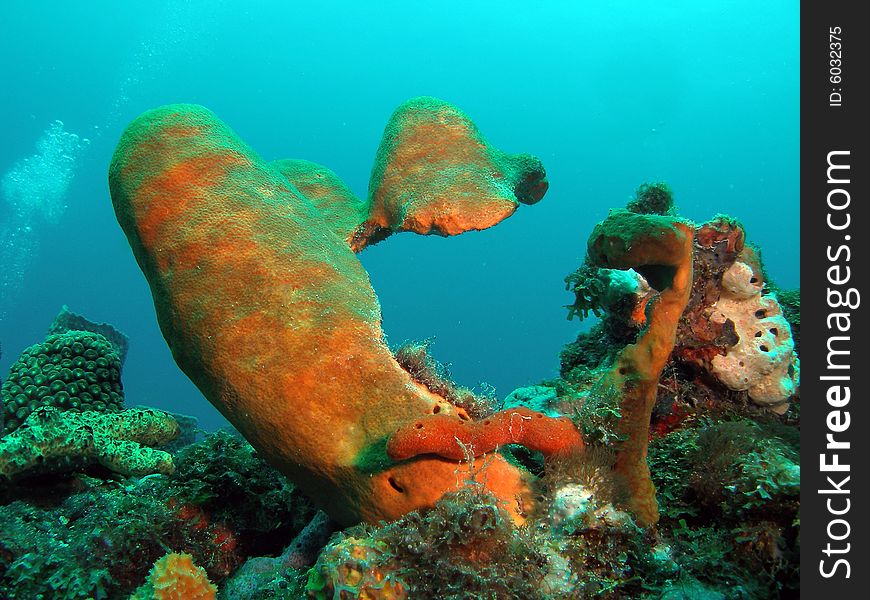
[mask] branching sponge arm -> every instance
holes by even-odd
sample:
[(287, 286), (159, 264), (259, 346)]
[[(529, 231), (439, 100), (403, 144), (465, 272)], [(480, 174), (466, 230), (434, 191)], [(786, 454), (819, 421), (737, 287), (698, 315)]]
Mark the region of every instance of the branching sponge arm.
[(659, 292), (647, 305), (647, 326), (635, 343), (627, 346), (617, 356), (613, 366), (598, 385), (597, 395), (618, 398), (619, 419), (615, 428), (620, 439), (617, 443), (616, 472), (623, 477), (630, 493), (629, 505), (641, 524), (649, 525), (658, 521), (658, 508), (646, 458), (650, 420), (656, 397), (659, 378), (674, 346), (678, 323), (690, 296), (692, 283), (693, 226), (671, 217), (633, 213), (625, 210), (615, 210), (594, 229), (588, 244), (588, 259), (595, 266), (620, 269), (632, 268), (642, 273)]

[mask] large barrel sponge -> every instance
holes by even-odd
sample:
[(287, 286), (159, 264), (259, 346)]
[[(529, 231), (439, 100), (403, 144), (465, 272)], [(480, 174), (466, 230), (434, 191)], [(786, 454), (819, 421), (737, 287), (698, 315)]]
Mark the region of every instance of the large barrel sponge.
[(41, 343), (28, 347), (11, 367), (7, 378), (0, 389), (5, 419), (3, 433), (7, 434), (19, 427), (37, 407), (50, 406), (65, 410), (112, 412), (119, 411), (123, 403), (123, 391), (120, 378), (121, 360), (114, 345), (100, 334), (83, 331), (69, 331), (61, 334), (50, 335)]

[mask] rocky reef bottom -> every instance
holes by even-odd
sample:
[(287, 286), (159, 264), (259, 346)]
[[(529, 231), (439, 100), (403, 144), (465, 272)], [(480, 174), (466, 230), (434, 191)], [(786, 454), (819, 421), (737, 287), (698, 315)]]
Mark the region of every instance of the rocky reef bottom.
[[(690, 419), (683, 427), (652, 439), (649, 457), (662, 511), (657, 528), (640, 529), (628, 514), (601, 500), (619, 491), (606, 489), (607, 455), (581, 469), (561, 469), (574, 474), (574, 480), (551, 473), (540, 490), (550, 510), (534, 517), (518, 528), (485, 491), (470, 488), (445, 496), (434, 509), (379, 526), (360, 525), (338, 532), (325, 544), (335, 526), (277, 472), (261, 461), (243, 438), (221, 430), (177, 451), (175, 473), (128, 478), (96, 472), (29, 480), (26, 487), (4, 488), (0, 516), (0, 590), (10, 599), (139, 598), (223, 598), (232, 599), (307, 598), (590, 598), (733, 599), (798, 597), (799, 480), (797, 431), (775, 419), (761, 422), (730, 412)], [(174, 594), (145, 593), (139, 588), (160, 574)], [(166, 562), (189, 557), (170, 569)]]

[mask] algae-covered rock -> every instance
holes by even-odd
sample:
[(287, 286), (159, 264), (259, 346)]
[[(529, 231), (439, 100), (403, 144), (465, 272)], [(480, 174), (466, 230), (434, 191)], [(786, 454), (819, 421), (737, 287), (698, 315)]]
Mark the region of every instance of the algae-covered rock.
[(562, 416), (555, 410), (550, 405), (556, 401), (557, 396), (555, 388), (541, 385), (534, 385), (518, 388), (511, 392), (504, 400), (504, 408), (525, 407), (535, 411), (540, 412), (552, 417)]
[(331, 545), (321, 556), (315, 568), (311, 569), (306, 587), (309, 597), (319, 600), (329, 600), (335, 597), (364, 600), (402, 600), (410, 597), (407, 585), (398, 574), (400, 565), (386, 543), (364, 538), (348, 536)]
[(657, 182), (655, 183), (644, 183), (636, 190), (634, 199), (627, 204), (627, 210), (640, 214), (675, 215), (675, 210), (672, 190), (665, 182)]
[(203, 440), (180, 450), (175, 458), (176, 470), (173, 476), (174, 481), (183, 482), (173, 494), (179, 503), (197, 506), (208, 512), (213, 520), (233, 521), (236, 532), (243, 535), (248, 534), (255, 543), (251, 550), (265, 552), (271, 536), (275, 536), (281, 548), (288, 542), (279, 538), (284, 535), (293, 536), (306, 525), (315, 512), (310, 501), (300, 493), (290, 482), (264, 461), (244, 438), (219, 430), (209, 435)]
[(270, 600), (278, 598), (297, 599), (305, 596), (308, 569), (317, 561), (318, 555), (337, 525), (324, 513), (319, 511), (286, 549), (278, 556), (259, 556), (251, 558), (244, 563), (221, 588), (221, 597), (231, 600), (239, 599), (252, 600)]
[(313, 598), (331, 599), (335, 593), (347, 598), (402, 598), (452, 600), (468, 598), (539, 598), (540, 581), (547, 575), (547, 559), (531, 529), (516, 527), (506, 512), (497, 506), (497, 499), (491, 495), (465, 490), (445, 495), (431, 511), (410, 513), (398, 521), (377, 528), (358, 526), (335, 536), (309, 574), (308, 589)]

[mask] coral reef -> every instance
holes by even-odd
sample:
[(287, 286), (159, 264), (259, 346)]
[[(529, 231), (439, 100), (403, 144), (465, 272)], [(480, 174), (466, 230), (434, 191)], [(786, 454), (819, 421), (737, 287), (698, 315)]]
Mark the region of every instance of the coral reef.
[(433, 509), (423, 514), (412, 512), (393, 524), (377, 528), (359, 526), (345, 532), (330, 543), (309, 575), (308, 589), (313, 598), (332, 598), (334, 593), (343, 590), (348, 598), (433, 598), (454, 599), (474, 597), (482, 598), (537, 597), (539, 583), (546, 574), (547, 558), (537, 547), (530, 529), (516, 527), (508, 514), (498, 507), (495, 497), (465, 490), (445, 496)]
[(8, 433), (19, 427), (36, 408), (43, 406), (56, 407), (62, 410), (105, 411), (120, 411), (124, 399), (120, 376), (121, 359), (114, 345), (101, 334), (86, 331), (70, 330), (62, 333), (48, 335), (44, 341), (27, 348), (10, 368), (9, 375), (0, 389), (5, 415), (4, 433)]
[[(353, 252), (400, 230), (447, 235), (489, 227), (513, 213), (519, 204), (539, 201), (548, 186), (540, 162), (530, 156), (506, 154), (488, 145), (464, 113), (441, 101), (420, 97), (402, 105), (390, 119), (373, 170), (364, 220), (353, 232), (349, 227), (361, 210), (328, 173), (319, 170), (322, 187), (300, 180), (300, 188), (317, 189), (320, 196), (310, 200), (294, 184), (306, 165), (264, 162), (209, 111), (199, 106), (174, 105), (147, 112), (129, 126), (118, 145), (110, 169), (110, 189), (117, 217), (152, 288), (160, 326), (181, 369), (266, 458), (296, 481), (340, 523), (394, 519), (414, 509), (430, 506), (445, 492), (457, 488), (456, 464), (430, 455), (393, 465), (384, 448), (387, 436), (430, 413), (458, 414), (458, 409), (417, 382), (397, 362), (383, 340), (378, 303), (367, 276)], [(497, 456), (488, 463), (487, 485), (519, 521), (532, 500), (527, 473)], [(353, 214), (327, 220), (322, 205)]]
[[(503, 402), (452, 383), (447, 368), (431, 357), (429, 341), (406, 343), (391, 351), (383, 340), (378, 302), (353, 252), (401, 230), (447, 235), (493, 223), (543, 193), (544, 179), (532, 158), (510, 157), (488, 146), (461, 112), (429, 98), (401, 106), (386, 129), (367, 201), (357, 200), (331, 170), (301, 160), (264, 163), (206, 110), (182, 105), (148, 113), (134, 123), (113, 164), (112, 185), (118, 215), (153, 289), (162, 326), (179, 364), (254, 444), (225, 430), (197, 439), (196, 421), (152, 410), (58, 404), (52, 391), (0, 441), (0, 595), (11, 598), (267, 599), (282, 598), (554, 600), (639, 598), (736, 600), (794, 597), (798, 588), (800, 482), (796, 348), (790, 327), (799, 323), (799, 294), (776, 291), (739, 223), (723, 215), (697, 227), (676, 217), (670, 190), (663, 184), (642, 185), (627, 210), (615, 210), (591, 232), (585, 264), (566, 280), (576, 297), (568, 316), (598, 315), (601, 321), (562, 351), (560, 378), (514, 390)], [(16, 397), (64, 368), (97, 374), (95, 369), (62, 365), (97, 345), (119, 360), (119, 350), (84, 322), (62, 312), (74, 324), (24, 353), (4, 385)], [(398, 206), (400, 185), (420, 191), (404, 208)]]
[[(27, 487), (5, 489), (0, 501), (0, 596), (25, 599), (40, 598), (98, 599), (127, 597), (143, 583), (152, 565), (169, 551), (190, 554), (194, 562), (205, 569), (211, 581), (220, 586), (248, 557), (280, 554), (287, 541), (297, 536), (316, 514), (309, 501), (279, 473), (264, 463), (244, 440), (220, 431), (180, 451), (174, 459), (178, 468), (171, 474), (126, 479), (118, 475), (106, 480), (75, 473), (32, 479)], [(309, 556), (316, 551), (311, 546), (306, 551)], [(318, 539), (309, 542), (316, 548)]]
[(760, 256), (737, 221), (721, 214), (698, 226), (677, 217), (672, 190), (663, 182), (640, 185), (626, 209), (614, 209), (589, 235), (585, 262), (565, 280), (575, 299), (567, 314), (600, 321), (562, 351), (559, 377), (515, 390), (503, 401), (455, 384), (426, 341), (387, 346), (378, 301), (356, 253), (401, 231), (448, 236), (490, 227), (543, 197), (548, 185), (542, 165), (533, 156), (508, 154), (490, 145), (464, 112), (435, 98), (416, 98), (398, 107), (386, 125), (364, 199), (357, 198), (333, 171), (305, 160), (264, 161), (207, 109), (175, 104), (144, 113), (128, 127), (115, 152), (108, 178), (115, 212), (153, 294), (160, 327), (179, 366), (240, 432), (216, 431), (200, 439), (195, 420), (144, 408), (122, 409), (120, 371), (128, 340), (109, 325), (92, 323), (63, 307), (45, 341), (25, 350), (2, 385), (0, 453), (0, 596), (17, 599), (316, 599), (447, 600), (710, 599), (788, 598), (797, 594), (800, 522), (799, 293), (779, 290), (766, 278)]
[(41, 407), (34, 411), (18, 429), (0, 439), (0, 479), (14, 479), (41, 473), (80, 469), (93, 465), (99, 465), (113, 472), (128, 476), (156, 473), (172, 473), (174, 466), (171, 455), (155, 448), (174, 439), (179, 433), (178, 425), (170, 415), (150, 409), (130, 409), (117, 413), (81, 412), (61, 411), (52, 407)]
[[(733, 218), (721, 215), (693, 229), (691, 291), (677, 323), (672, 354), (667, 357), (655, 390), (648, 390), (647, 400), (655, 400), (647, 430), (649, 468), (660, 513), (657, 543), (680, 571), (669, 574), (655, 570), (644, 575), (651, 597), (769, 598), (794, 596), (798, 585), (799, 409), (783, 411), (797, 401), (798, 352), (791, 347), (791, 323), (799, 324), (799, 292), (782, 292), (767, 281), (758, 250), (747, 244), (743, 227)], [(602, 320), (562, 351), (561, 379), (547, 382), (559, 395), (548, 405), (566, 413), (580, 404), (578, 424), (588, 445), (585, 461), (602, 447), (618, 450), (625, 437), (618, 429), (624, 418), (619, 402), (626, 394), (602, 386), (618, 367), (621, 353), (643, 338), (642, 320), (635, 318), (637, 307), (643, 307), (647, 323), (654, 323), (655, 302), (627, 287), (609, 299), (606, 294), (609, 273), (598, 266), (591, 251), (586, 263), (566, 280), (579, 298), (568, 316), (596, 312)], [(561, 470), (550, 465), (543, 481), (551, 481), (548, 494), (555, 499), (549, 511), (550, 525), (564, 531), (566, 515), (595, 516), (603, 505), (620, 509), (622, 490), (597, 491), (593, 482), (577, 480), (577, 464)], [(740, 385), (728, 386), (713, 366), (744, 351), (743, 366), (735, 361), (733, 373), (740, 375)], [(775, 400), (765, 405), (751, 395), (743, 379), (765, 381)], [(657, 290), (671, 273), (640, 268), (636, 271)]]
[[(552, 599), (641, 597), (644, 584), (665, 581), (674, 576), (673, 562), (662, 553), (653, 536), (640, 530), (627, 515), (586, 494), (588, 511), (579, 510), (567, 497), (569, 485), (545, 493), (559, 522), (552, 526), (546, 513), (533, 524), (518, 527), (503, 510), (497, 507), (492, 496), (472, 488), (445, 495), (434, 508), (424, 513), (412, 512), (393, 523), (374, 528), (366, 525), (356, 526), (335, 537), (309, 574), (308, 591), (315, 598), (331, 598), (339, 591), (349, 598), (400, 597), (457, 600), (474, 597), (489, 600), (514, 599)], [(597, 493), (603, 490), (586, 480)]]
[(767, 420), (758, 421), (734, 415), (704, 417), (662, 437), (654, 438), (650, 447), (650, 464), (663, 512), (659, 528), (670, 540), (675, 558), (688, 574), (728, 598), (747, 598), (796, 597), (798, 587), (799, 527), (799, 432), (793, 427), (785, 425), (772, 416)]
[(134, 592), (130, 600), (215, 600), (217, 589), (209, 580), (203, 568), (195, 565), (191, 555), (184, 553), (169, 553), (155, 563), (145, 584)]
[(122, 365), (124, 364), (129, 346), (129, 338), (109, 323), (95, 323), (82, 316), (71, 311), (68, 306), (64, 305), (50, 326), (47, 335), (63, 334), (72, 331), (87, 331), (101, 335), (113, 345)]
[[(788, 409), (788, 400), (796, 394), (799, 381), (799, 361), (792, 337), (792, 322), (799, 326), (799, 293), (771, 291), (756, 250), (745, 243), (745, 233), (739, 223), (730, 217), (719, 215), (712, 220), (697, 227), (694, 238), (692, 291), (678, 326), (674, 350), (667, 368), (671, 401), (675, 400), (681, 390), (707, 402), (729, 395), (729, 391), (743, 392), (747, 400), (781, 413)], [(567, 279), (579, 299), (569, 310), (569, 316), (595, 310), (602, 311), (601, 322), (563, 350), (561, 374), (565, 383), (585, 389), (596, 380), (599, 367), (612, 363), (618, 349), (633, 342), (644, 319), (637, 318), (646, 307), (649, 297), (626, 288), (611, 301), (605, 302), (603, 293), (589, 294), (590, 290), (604, 290), (609, 278), (609, 272), (590, 266), (588, 262)], [(673, 406), (660, 394), (657, 414), (675, 419), (685, 406)], [(788, 318), (781, 314), (780, 296), (787, 299)]]

